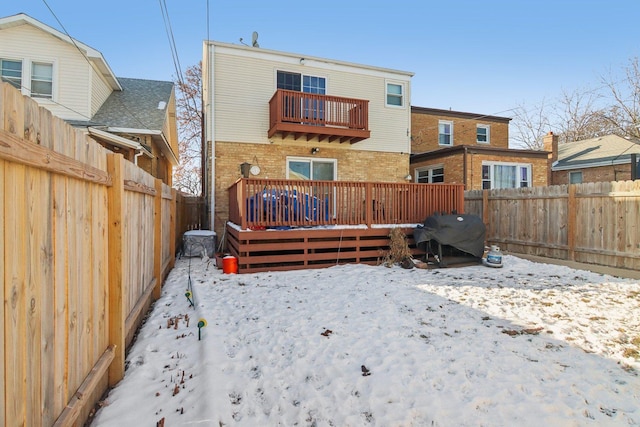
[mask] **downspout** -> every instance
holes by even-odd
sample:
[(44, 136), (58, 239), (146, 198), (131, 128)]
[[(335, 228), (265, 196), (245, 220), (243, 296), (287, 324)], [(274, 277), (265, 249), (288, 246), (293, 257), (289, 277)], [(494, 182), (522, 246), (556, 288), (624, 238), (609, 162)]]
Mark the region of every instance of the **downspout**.
[(467, 145), (463, 146), (464, 151), (463, 156), (463, 178), (464, 190), (467, 190), (467, 156), (468, 152), (467, 151)]
[(139, 159), (137, 158), (144, 154), (142, 150), (141, 150), (135, 154), (134, 155), (134, 163), (137, 167), (138, 163), (137, 160)]
[(215, 46), (211, 45), (209, 40), (207, 40), (206, 45), (208, 52), (207, 58), (208, 58), (207, 76), (208, 98), (208, 117), (205, 117), (205, 125), (208, 121), (209, 124), (206, 135), (209, 135), (206, 139), (211, 148), (211, 185), (209, 190), (210, 198), (210, 229), (215, 231), (215, 159), (215, 131), (214, 127), (215, 119), (215, 111), (214, 94), (215, 90), (212, 76), (214, 75), (213, 69), (214, 65), (214, 54)]

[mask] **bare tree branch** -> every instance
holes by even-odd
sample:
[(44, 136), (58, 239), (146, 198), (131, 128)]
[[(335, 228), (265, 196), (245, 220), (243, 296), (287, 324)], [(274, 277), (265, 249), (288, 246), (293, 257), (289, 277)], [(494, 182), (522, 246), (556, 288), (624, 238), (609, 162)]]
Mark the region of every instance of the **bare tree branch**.
[(179, 165), (174, 169), (173, 184), (176, 189), (191, 194), (198, 195), (202, 193), (201, 156), (202, 112), (202, 98), (201, 63), (186, 68), (183, 80), (176, 79), (176, 119), (178, 126), (178, 133)]
[(514, 110), (515, 114), (511, 124), (515, 127), (516, 131), (512, 136), (512, 140), (523, 147), (533, 150), (541, 150), (543, 147), (543, 137), (551, 128), (548, 116), (547, 108), (544, 98), (541, 103), (534, 107), (528, 109), (523, 102)]

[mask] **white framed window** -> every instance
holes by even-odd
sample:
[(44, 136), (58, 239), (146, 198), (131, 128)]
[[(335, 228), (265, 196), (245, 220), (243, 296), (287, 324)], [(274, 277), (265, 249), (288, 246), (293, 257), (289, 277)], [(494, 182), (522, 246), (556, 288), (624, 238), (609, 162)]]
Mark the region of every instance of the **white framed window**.
[(453, 121), (448, 121), (440, 120), (438, 125), (439, 131), (438, 140), (438, 144), (444, 146), (453, 146)]
[(511, 188), (518, 188), (531, 187), (532, 173), (531, 164), (506, 163), (498, 162), (483, 162), (482, 167), (482, 189), (488, 189)]
[(488, 125), (478, 124), (476, 130), (476, 141), (477, 143), (488, 144), (490, 143), (490, 125)]
[(53, 85), (54, 75), (54, 67), (53, 62), (9, 59), (0, 59), (0, 76), (2, 81), (8, 82), (18, 89), (20, 89), (24, 95), (42, 99), (53, 99), (54, 95), (54, 89)]
[(404, 84), (395, 82), (386, 82), (386, 105), (393, 107), (404, 107), (405, 103)]
[(416, 183), (444, 183), (444, 165), (440, 164), (416, 169)]
[(18, 60), (0, 59), (0, 77), (3, 82), (8, 82), (17, 89), (21, 90), (22, 84), (22, 61)]
[[(337, 159), (321, 158), (287, 157), (286, 161), (287, 165), (286, 179), (310, 180), (337, 181)], [(315, 200), (320, 201), (316, 213), (323, 212), (327, 215), (331, 215), (335, 217), (336, 202), (336, 192), (333, 184), (314, 186), (311, 192)], [(332, 200), (333, 211), (330, 211), (327, 203)]]
[(326, 78), (317, 76), (305, 75), (299, 73), (276, 70), (276, 87), (279, 89), (283, 89), (296, 91), (300, 91), (306, 93), (319, 94), (323, 95), (326, 94)]
[(569, 172), (569, 183), (572, 184), (579, 184), (583, 182), (583, 175), (582, 171), (576, 171), (572, 172)]
[(286, 160), (287, 164), (287, 171), (286, 178), (289, 179), (314, 180), (337, 180), (337, 159), (320, 158), (288, 157)]
[[(276, 88), (312, 94), (326, 95), (326, 78), (317, 76), (305, 75), (299, 73), (276, 70)], [(285, 97), (283, 111), (286, 117), (300, 119), (310, 119), (309, 121), (316, 124), (320, 124), (325, 119), (326, 109), (325, 101), (313, 98), (302, 98), (299, 102), (289, 97)]]
[(53, 99), (53, 64), (40, 62), (32, 62), (31, 67), (31, 96), (37, 98)]

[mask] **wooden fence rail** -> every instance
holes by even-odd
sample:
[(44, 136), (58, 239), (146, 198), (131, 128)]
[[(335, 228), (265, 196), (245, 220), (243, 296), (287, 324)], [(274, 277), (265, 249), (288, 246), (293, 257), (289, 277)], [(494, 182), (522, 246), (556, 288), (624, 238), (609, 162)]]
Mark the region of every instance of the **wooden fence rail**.
[(188, 195), (178, 192), (176, 200), (176, 231), (174, 241), (176, 251), (182, 244), (182, 235), (187, 231), (201, 229), (208, 229), (208, 225), (205, 216), (206, 211), (204, 198), (192, 195)]
[(160, 287), (174, 260), (176, 192), (123, 158), (106, 150), (80, 130), (71, 127), (4, 82), (0, 87), (0, 277), (3, 281), (4, 304), (0, 304), (0, 381), (0, 426), (64, 426), (83, 425), (93, 407), (107, 388), (120, 380), (124, 374), (125, 351), (151, 302), (160, 295)]
[(640, 180), (634, 181), (605, 182), (518, 189), (486, 190), (465, 191), (465, 212), (482, 216), (487, 228), (487, 241), (492, 244), (499, 244), (502, 249), (512, 252), (635, 270), (640, 270)]

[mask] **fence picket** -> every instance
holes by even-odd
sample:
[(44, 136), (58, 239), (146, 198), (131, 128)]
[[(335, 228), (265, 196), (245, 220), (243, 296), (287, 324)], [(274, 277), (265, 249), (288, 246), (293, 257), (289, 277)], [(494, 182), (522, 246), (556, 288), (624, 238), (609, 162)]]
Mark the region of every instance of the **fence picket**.
[(500, 244), (503, 250), (520, 253), (621, 268), (640, 269), (640, 246), (639, 242), (640, 206), (640, 180), (623, 182), (609, 182), (541, 187), (530, 189), (513, 189), (473, 191), (465, 191), (465, 212), (482, 216), (487, 228), (487, 243)]
[[(0, 274), (6, 304), (0, 304), (0, 317), (4, 324), (0, 334), (0, 425), (59, 426), (82, 425), (105, 390), (110, 377), (113, 383), (123, 376), (126, 339), (134, 334), (152, 300), (151, 290), (157, 283), (152, 255), (159, 252), (168, 258), (175, 255), (174, 236), (162, 227), (163, 238), (151, 238), (156, 222), (173, 225), (175, 205), (171, 196), (171, 189), (128, 162), (121, 161), (120, 171), (114, 175), (107, 171), (109, 152), (80, 130), (73, 128), (6, 83), (0, 83), (0, 260)], [(128, 231), (118, 233), (117, 253), (112, 250), (113, 229), (126, 227)], [(113, 215), (114, 202), (109, 194), (114, 186), (120, 193), (115, 208), (121, 215)], [(159, 206), (152, 201), (158, 189), (167, 196)], [(173, 263), (166, 258), (160, 273), (164, 278)], [(111, 303), (110, 297), (121, 300), (126, 295), (127, 305)], [(119, 341), (117, 346), (110, 346), (110, 341)]]

